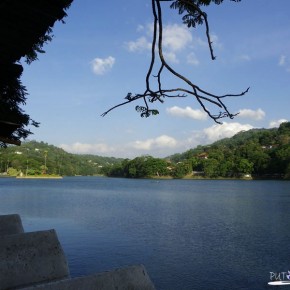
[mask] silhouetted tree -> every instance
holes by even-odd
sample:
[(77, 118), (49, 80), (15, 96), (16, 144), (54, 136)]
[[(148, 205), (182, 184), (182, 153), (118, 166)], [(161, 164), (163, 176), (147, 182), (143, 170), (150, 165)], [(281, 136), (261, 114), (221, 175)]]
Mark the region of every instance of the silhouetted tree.
[(0, 146), (4, 146), (8, 143), (20, 145), (20, 139), (24, 139), (29, 136), (32, 132), (27, 129), (27, 125), (38, 126), (38, 123), (31, 119), (29, 115), (25, 113), (22, 107), (26, 101), (28, 93), (20, 78), (24, 69), (19, 62), (23, 56), (28, 64), (36, 60), (39, 53), (44, 53), (43, 46), (48, 42), (52, 40), (52, 28), (56, 20), (61, 21), (66, 15), (65, 11), (70, 5), (73, 0), (61, 0), (41, 1), (25, 0), (27, 1), (15, 0), (13, 1), (1, 1), (0, 16), (0, 33), (1, 37), (0, 42)]

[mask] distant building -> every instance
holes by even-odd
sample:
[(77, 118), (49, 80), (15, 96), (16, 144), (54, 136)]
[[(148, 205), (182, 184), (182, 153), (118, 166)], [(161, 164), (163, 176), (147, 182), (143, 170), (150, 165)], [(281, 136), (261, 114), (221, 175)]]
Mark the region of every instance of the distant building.
[(200, 159), (208, 159), (208, 153), (204, 152), (202, 153), (200, 153), (197, 157)]

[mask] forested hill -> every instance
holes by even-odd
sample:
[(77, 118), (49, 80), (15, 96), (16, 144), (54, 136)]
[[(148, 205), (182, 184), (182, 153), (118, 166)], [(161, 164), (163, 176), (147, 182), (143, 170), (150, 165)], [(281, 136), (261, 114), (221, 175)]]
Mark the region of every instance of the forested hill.
[(95, 155), (81, 155), (68, 153), (62, 149), (43, 142), (29, 141), (30, 142), (25, 142), (20, 146), (9, 146), (6, 148), (0, 148), (0, 174), (7, 173), (10, 175), (17, 175), (21, 172), (26, 175), (53, 174), (70, 176), (77, 175), (90, 175), (101, 174), (103, 167), (110, 166), (119, 163), (123, 160), (111, 157), (103, 157)]
[(135, 178), (154, 177), (169, 177), (180, 178), (184, 177), (207, 178), (237, 178), (244, 177), (265, 178), (280, 178), (290, 179), (290, 122), (282, 123), (279, 128), (267, 129), (255, 129), (239, 133), (232, 137), (220, 140), (210, 145), (198, 146), (183, 153), (170, 156), (166, 158), (155, 158), (151, 156), (143, 156), (132, 159), (119, 159), (111, 157), (104, 157), (93, 155), (80, 155), (67, 153), (62, 149), (43, 142), (32, 141), (23, 143), (21, 147), (13, 146), (6, 148), (0, 148), (0, 174), (18, 175), (22, 173), (26, 175), (51, 174), (66, 175), (87, 175), (104, 174), (109, 176)]
[(290, 179), (290, 122), (280, 124), (280, 128), (268, 129), (256, 129), (239, 133), (231, 138), (224, 139), (207, 146), (198, 146), (181, 154), (176, 154), (163, 159), (154, 158), (150, 156), (146, 156), (138, 157), (132, 160), (124, 160), (121, 164), (108, 168), (107, 175), (112, 176), (129, 177), (133, 178), (170, 176), (176, 178), (188, 177), (203, 178), (216, 178), (220, 177), (225, 178), (275, 178), (279, 179), (284, 178)]
[(176, 154), (168, 157), (168, 160), (174, 163), (191, 161), (193, 165), (193, 169), (204, 171), (206, 175), (211, 177), (220, 176), (228, 177), (237, 175), (240, 173), (248, 173), (258, 177), (290, 177), (290, 122), (286, 122), (281, 124), (279, 128), (265, 129), (254, 129), (247, 131), (243, 131), (230, 138), (226, 138), (218, 141), (210, 145), (204, 146), (198, 146), (181, 154)]

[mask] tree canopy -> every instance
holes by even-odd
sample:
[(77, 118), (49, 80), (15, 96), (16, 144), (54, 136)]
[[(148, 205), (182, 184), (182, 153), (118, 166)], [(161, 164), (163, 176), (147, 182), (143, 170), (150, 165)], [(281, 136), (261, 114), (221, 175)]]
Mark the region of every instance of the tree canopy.
[(239, 178), (245, 176), (251, 176), (255, 178), (261, 178), (290, 179), (290, 122), (280, 124), (280, 128), (266, 129), (254, 129), (236, 134), (231, 138), (226, 138), (205, 146), (200, 145), (183, 153), (161, 158), (157, 158), (148, 155), (136, 157), (133, 160), (92, 155), (78, 155), (68, 153), (61, 149), (43, 142), (32, 141), (23, 143), (22, 147), (18, 149), (14, 146), (9, 146), (5, 149), (0, 149), (0, 174), (19, 175), (19, 174), (34, 175), (43, 173), (65, 175), (88, 175), (103, 174), (113, 177), (140, 178), (181, 178), (185, 177), (194, 178)]
[(70, 6), (72, 0), (46, 0), (40, 1), (28, 0), (24, 1), (20, 0), (0, 0), (0, 32), (1, 36), (0, 43), (0, 138), (0, 147), (7, 143), (20, 144), (20, 140), (24, 139), (32, 133), (27, 128), (28, 125), (36, 126), (40, 125), (32, 119), (25, 112), (22, 107), (26, 102), (28, 94), (26, 89), (21, 80), (23, 68), (19, 61), (23, 56), (28, 64), (36, 60), (39, 53), (44, 53), (43, 46), (48, 42), (52, 40), (52, 27), (56, 21), (62, 21), (66, 14), (65, 10)]
[(230, 138), (223, 139), (212, 144), (204, 146), (200, 145), (181, 154), (176, 154), (163, 159), (146, 156), (138, 157), (132, 160), (126, 160), (121, 163), (109, 168), (105, 171), (109, 176), (127, 177), (131, 178), (150, 177), (160, 177), (168, 176), (176, 178), (181, 178), (186, 176), (198, 178), (202, 177), (211, 178), (236, 178), (245, 177), (261, 178), (290, 179), (290, 122), (286, 122), (281, 124), (279, 128), (269, 129), (253, 129), (245, 132), (241, 132)]

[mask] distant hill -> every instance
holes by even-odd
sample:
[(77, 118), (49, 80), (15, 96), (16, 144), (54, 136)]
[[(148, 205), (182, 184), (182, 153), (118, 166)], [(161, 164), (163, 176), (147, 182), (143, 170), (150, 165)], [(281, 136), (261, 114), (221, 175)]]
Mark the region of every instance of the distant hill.
[(226, 138), (205, 146), (200, 145), (183, 153), (171, 155), (164, 159), (147, 156), (136, 157), (133, 160), (93, 155), (82, 155), (67, 153), (62, 149), (46, 143), (33, 141), (25, 142), (20, 147), (10, 146), (5, 149), (0, 147), (0, 174), (19, 175), (21, 171), (23, 175), (54, 174), (67, 176), (104, 174), (110, 176), (134, 178), (154, 177), (179, 178), (242, 178), (246, 177), (261, 178), (290, 179), (290, 122), (280, 124), (280, 128), (266, 129), (257, 129), (241, 132), (230, 138)]
[(120, 163), (122, 159), (111, 157), (103, 157), (95, 155), (82, 155), (69, 153), (58, 147), (43, 142), (29, 141), (27, 142), (23, 142), (21, 146), (9, 146), (6, 148), (0, 148), (0, 173), (4, 173), (8, 171), (14, 175), (19, 174), (19, 171), (26, 175), (35, 175), (44, 173), (49, 174), (55, 174), (67, 176), (82, 175), (91, 175), (102, 174), (102, 168), (106, 166), (111, 166)]
[(183, 153), (171, 155), (166, 159), (174, 163), (189, 161), (193, 164), (193, 170), (202, 171), (208, 176), (215, 177), (219, 176), (228, 177), (235, 176), (241, 173), (250, 173), (254, 176), (258, 177), (281, 178), (290, 178), (290, 122), (286, 122), (281, 124), (279, 128), (265, 129), (254, 129), (247, 131), (243, 131), (230, 138), (226, 138), (205, 146), (198, 146)]

